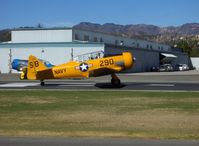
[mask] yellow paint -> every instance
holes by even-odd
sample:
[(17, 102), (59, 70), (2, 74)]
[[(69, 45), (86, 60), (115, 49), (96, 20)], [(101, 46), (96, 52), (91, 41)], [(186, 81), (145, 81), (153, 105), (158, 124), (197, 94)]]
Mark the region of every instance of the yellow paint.
[[(96, 59), (86, 61), (82, 63), (82, 62), (75, 62), (73, 61), (49, 68), (48, 68), (38, 59), (34, 56), (30, 55), (29, 57), (27, 71), (27, 79), (34, 80), (56, 79), (67, 78), (86, 78), (94, 76), (95, 77), (119, 72), (123, 70), (130, 69), (133, 65), (133, 59), (132, 54), (128, 52), (125, 52), (121, 55), (119, 55), (108, 57)], [(21, 76), (24, 76), (24, 72), (23, 75)], [(81, 67), (79, 66), (82, 65)]]

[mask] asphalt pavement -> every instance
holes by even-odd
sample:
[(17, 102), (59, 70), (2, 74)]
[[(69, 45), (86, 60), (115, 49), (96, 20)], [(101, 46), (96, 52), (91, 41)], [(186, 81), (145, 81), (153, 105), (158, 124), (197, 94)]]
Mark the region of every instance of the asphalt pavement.
[(44, 138), (39, 138), (21, 137), (0, 137), (0, 146), (197, 146), (199, 145), (199, 141), (193, 140), (153, 140), (135, 139), (131, 139), (111, 138)]
[(45, 86), (41, 87), (39, 81), (21, 80), (19, 78), (19, 74), (0, 74), (0, 89), (37, 89), (60, 90), (151, 90), (178, 91), (199, 91), (199, 71), (193, 70), (195, 71), (173, 72), (151, 72), (141, 73), (121, 74), (117, 74), (120, 79), (122, 83), (122, 85), (118, 87), (113, 87), (110, 83), (111, 76), (105, 76), (93, 78), (83, 79), (72, 79), (50, 80), (46, 80), (45, 82)]
[[(172, 82), (172, 83), (176, 82), (191, 83), (199, 83), (199, 70), (193, 70), (189, 71), (185, 71), (179, 72), (181, 71), (175, 72), (153, 72), (135, 73), (127, 73), (117, 74), (117, 75), (123, 83), (124, 82), (163, 82), (168, 83)], [(66, 79), (56, 80), (59, 81), (71, 81), (82, 80), (98, 82), (110, 82), (111, 78), (110, 75), (106, 75), (108, 76), (94, 77), (86, 79)], [(0, 81), (20, 81), (20, 77), (19, 79), (20, 74), (0, 74)]]

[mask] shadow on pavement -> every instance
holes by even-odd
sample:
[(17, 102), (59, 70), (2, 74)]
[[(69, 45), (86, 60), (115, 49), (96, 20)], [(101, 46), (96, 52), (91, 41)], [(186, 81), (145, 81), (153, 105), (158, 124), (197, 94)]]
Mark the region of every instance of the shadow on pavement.
[(125, 84), (122, 84), (118, 86), (114, 86), (110, 83), (97, 83), (96, 82), (95, 87), (105, 89), (111, 89), (122, 88), (126, 86)]

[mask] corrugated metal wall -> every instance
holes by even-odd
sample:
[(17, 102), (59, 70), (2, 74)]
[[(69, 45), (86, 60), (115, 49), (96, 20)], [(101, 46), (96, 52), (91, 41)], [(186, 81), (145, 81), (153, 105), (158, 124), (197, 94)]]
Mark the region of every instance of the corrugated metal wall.
[(118, 48), (110, 47), (110, 46), (105, 48), (105, 54), (120, 54), (124, 51), (128, 51), (132, 53), (133, 57), (137, 58), (136, 59), (136, 60), (133, 67), (130, 69), (124, 72), (144, 72), (151, 71), (151, 67), (154, 66), (158, 67), (159, 65), (159, 52), (155, 51), (157, 52), (151, 51), (141, 50), (130, 48)]
[(68, 29), (64, 30), (20, 30), (22, 31), (17, 30), (13, 30), (11, 34), (12, 42), (13, 43), (25, 43), (38, 42), (36, 43), (45, 42), (72, 42), (72, 29)]
[[(106, 44), (118, 46), (124, 46), (139, 48), (144, 49), (151, 50), (164, 51), (168, 51), (172, 48), (169, 45), (161, 44), (153, 42), (143, 40), (133, 39), (125, 37), (112, 35), (101, 33), (96, 32), (88, 31), (73, 29), (73, 40), (77, 40), (86, 41), (85, 38), (89, 39), (88, 42), (95, 42), (95, 41), (99, 42), (101, 41), (105, 43)], [(122, 41), (122, 45), (121, 44)]]

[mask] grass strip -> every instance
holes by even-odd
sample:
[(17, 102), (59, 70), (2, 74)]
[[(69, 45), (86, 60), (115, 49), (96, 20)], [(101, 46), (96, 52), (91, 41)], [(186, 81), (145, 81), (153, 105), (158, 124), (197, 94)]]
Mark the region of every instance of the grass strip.
[(0, 135), (9, 136), (65, 136), (100, 137), (124, 137), (143, 138), (166, 139), (199, 139), (199, 92), (145, 92), (127, 91), (123, 92), (117, 91), (95, 91), (91, 92), (85, 91), (45, 91), (39, 90), (37, 91), (0, 91)]

